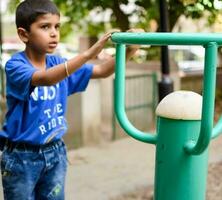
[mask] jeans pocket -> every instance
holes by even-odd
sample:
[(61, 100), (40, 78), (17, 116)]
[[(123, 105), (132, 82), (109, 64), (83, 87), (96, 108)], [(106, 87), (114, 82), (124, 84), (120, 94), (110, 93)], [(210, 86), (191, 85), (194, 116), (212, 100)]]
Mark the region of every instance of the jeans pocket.
[(4, 156), (1, 161), (1, 169), (2, 179), (5, 180), (3, 179), (8, 178), (14, 175), (15, 174), (13, 168), (14, 163), (14, 159), (4, 159)]
[(17, 177), (22, 175), (23, 173), (23, 167), (17, 158), (17, 157), (16, 153), (13, 152), (9, 152), (6, 150), (7, 151), (3, 151), (1, 162), (1, 170), (2, 178), (3, 182), (12, 182), (18, 179), (17, 178)]

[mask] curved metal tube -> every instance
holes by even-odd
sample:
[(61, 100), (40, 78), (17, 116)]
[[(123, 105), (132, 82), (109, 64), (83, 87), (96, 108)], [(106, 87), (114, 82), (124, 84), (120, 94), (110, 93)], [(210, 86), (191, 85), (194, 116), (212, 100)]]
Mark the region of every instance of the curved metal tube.
[(156, 144), (156, 136), (149, 133), (145, 133), (140, 131), (133, 126), (129, 121), (126, 115), (125, 108), (125, 45), (121, 44), (117, 44), (116, 49), (117, 53), (116, 54), (116, 64), (115, 83), (114, 87), (115, 92), (114, 99), (114, 105), (117, 118), (121, 126), (126, 132), (128, 134), (134, 138), (140, 141), (147, 143)]
[(208, 146), (210, 142), (212, 130), (213, 130), (214, 107), (215, 92), (216, 82), (216, 77), (217, 55), (217, 43), (213, 42), (211, 42), (205, 46), (205, 65), (204, 69), (203, 98), (202, 108), (201, 127), (200, 134), (198, 139), (196, 143), (191, 142), (193, 141), (188, 142), (185, 146), (186, 151), (190, 153), (191, 154), (197, 155), (202, 153)]

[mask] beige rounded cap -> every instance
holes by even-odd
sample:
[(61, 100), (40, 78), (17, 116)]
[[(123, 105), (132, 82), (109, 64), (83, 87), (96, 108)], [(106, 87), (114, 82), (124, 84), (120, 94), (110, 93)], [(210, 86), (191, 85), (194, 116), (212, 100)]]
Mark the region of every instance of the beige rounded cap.
[(177, 91), (168, 95), (164, 98), (162, 100), (157, 107), (156, 111), (156, 115), (159, 116), (172, 119), (189, 120), (200, 120), (201, 118), (202, 104), (202, 96), (194, 92), (188, 91)]

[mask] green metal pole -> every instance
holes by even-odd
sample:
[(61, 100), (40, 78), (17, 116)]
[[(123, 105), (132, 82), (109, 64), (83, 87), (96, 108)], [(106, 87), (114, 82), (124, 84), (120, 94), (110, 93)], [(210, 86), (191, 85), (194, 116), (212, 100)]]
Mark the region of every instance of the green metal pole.
[(197, 156), (193, 156), (185, 152), (183, 147), (185, 143), (189, 140), (197, 140), (199, 135), (200, 127), (200, 121), (190, 120), (176, 120), (158, 117), (158, 123), (157, 128), (158, 136), (156, 154), (155, 176), (154, 199), (157, 200), (205, 200), (207, 174), (208, 158), (208, 150), (201, 154)]

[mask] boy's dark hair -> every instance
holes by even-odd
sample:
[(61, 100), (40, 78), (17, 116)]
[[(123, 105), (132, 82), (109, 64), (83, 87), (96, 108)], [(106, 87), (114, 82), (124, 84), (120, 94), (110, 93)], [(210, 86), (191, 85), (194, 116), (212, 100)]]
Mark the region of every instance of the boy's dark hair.
[(29, 31), (30, 29), (31, 24), (36, 21), (37, 17), (44, 14), (55, 14), (59, 16), (60, 16), (60, 12), (58, 10), (56, 6), (52, 1), (48, 0), (26, 0), (21, 3), (18, 6), (16, 10), (16, 24), (17, 28), (21, 27)]

